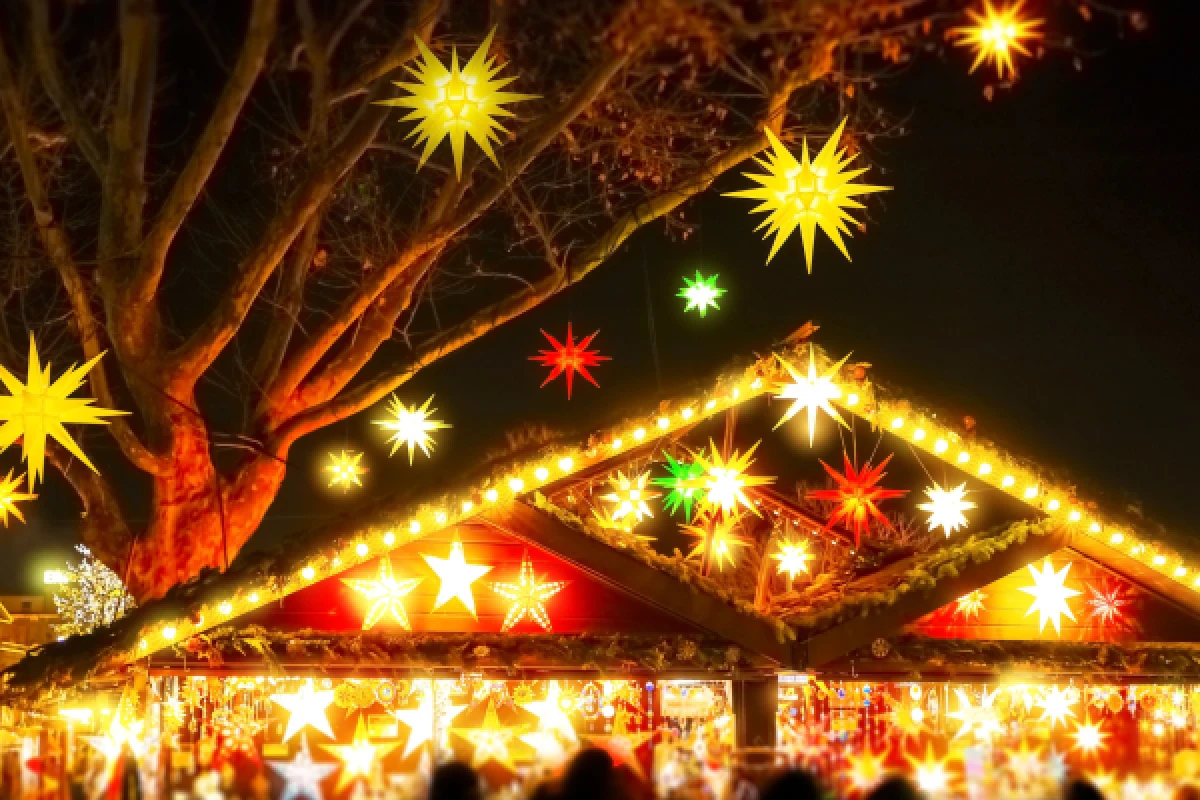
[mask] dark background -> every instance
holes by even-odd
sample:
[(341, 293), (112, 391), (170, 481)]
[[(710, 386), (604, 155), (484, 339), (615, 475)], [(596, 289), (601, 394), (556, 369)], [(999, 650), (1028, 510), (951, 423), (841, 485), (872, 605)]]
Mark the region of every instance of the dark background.
[[(985, 74), (966, 75), (966, 53), (923, 57), (875, 94), (892, 112), (912, 111), (907, 137), (877, 143), (871, 180), (896, 187), (870, 204), (869, 228), (848, 242), (853, 264), (820, 239), (811, 276), (806, 274), (798, 233), (766, 267), (767, 244), (756, 233), (749, 202), (709, 195), (686, 210), (701, 230), (686, 243), (666, 241), (658, 227), (635, 238), (620, 255), (569, 293), (426, 370), (399, 393), (405, 402), (421, 401), (433, 391), (440, 415), (455, 426), (439, 435), (434, 457), (410, 468), (403, 451), (388, 461), (382, 435), (364, 414), (293, 447), (288, 480), (252, 548), (322, 522), (384, 492), (411, 491), (457, 477), (504, 441), (504, 432), (530, 423), (586, 432), (619, 413), (652, 405), (657, 396), (702, 385), (735, 355), (760, 352), (810, 318), (822, 326), (817, 340), (832, 352), (871, 362), (878, 380), (911, 388), (937, 406), (978, 419), (981, 434), (1068, 474), (1115, 505), (1132, 507), (1186, 535), (1192, 530), (1200, 420), (1195, 403), (1200, 337), (1195, 308), (1200, 230), (1195, 221), (1200, 164), (1191, 19), (1174, 3), (1149, 3), (1150, 29), (1111, 42), (1078, 70), (1069, 56), (1053, 53), (1025, 67), (1015, 88), (984, 99)], [(77, 535), (71, 496), (48, 484), (42, 502), (30, 505), (28, 525), (1, 530), (0, 591), (38, 590), (42, 568), (61, 565)], [(596, 345), (614, 360), (596, 369), (600, 391), (580, 382), (569, 404), (560, 383), (538, 390), (545, 370), (527, 360), (542, 344), (539, 326), (560, 335), (570, 317), (578, 334), (601, 329)], [(325, 451), (346, 445), (366, 451), (366, 491), (345, 496), (324, 490)], [(706, 319), (684, 314), (674, 294), (696, 268), (717, 272), (728, 293)], [(734, 174), (717, 191), (746, 183)]]

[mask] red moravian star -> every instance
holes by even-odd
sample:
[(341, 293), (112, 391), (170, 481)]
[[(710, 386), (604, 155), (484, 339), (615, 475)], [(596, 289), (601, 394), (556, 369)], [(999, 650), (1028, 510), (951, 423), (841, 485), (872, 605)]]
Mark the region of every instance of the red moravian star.
[(836, 488), (810, 491), (807, 497), (814, 499), (835, 501), (839, 504), (828, 519), (827, 528), (843, 522), (854, 532), (856, 548), (860, 545), (861, 534), (868, 529), (870, 520), (874, 519), (890, 530), (895, 530), (877, 506), (880, 501), (904, 496), (908, 490), (887, 489), (876, 485), (885, 475), (884, 469), (891, 460), (891, 454), (874, 468), (868, 462), (857, 472), (848, 455), (844, 454), (844, 474), (840, 473), (822, 461), (822, 465), (836, 484)]
[(600, 362), (610, 360), (608, 356), (601, 356), (598, 350), (587, 349), (599, 331), (594, 332), (576, 342), (573, 337), (571, 326), (568, 322), (565, 344), (543, 330), (542, 333), (551, 345), (553, 349), (545, 349), (529, 359), (551, 368), (551, 372), (541, 386), (545, 386), (561, 374), (565, 374), (568, 400), (571, 396), (573, 377), (576, 372), (599, 389), (599, 385), (589, 372), (587, 368), (597, 366)]
[(1131, 594), (1124, 585), (1114, 580), (1103, 580), (1099, 586), (1086, 584), (1089, 595), (1086, 601), (1089, 607), (1091, 620), (1098, 625), (1108, 627), (1124, 627), (1128, 621), (1126, 617), (1126, 607), (1131, 605), (1133, 601)]

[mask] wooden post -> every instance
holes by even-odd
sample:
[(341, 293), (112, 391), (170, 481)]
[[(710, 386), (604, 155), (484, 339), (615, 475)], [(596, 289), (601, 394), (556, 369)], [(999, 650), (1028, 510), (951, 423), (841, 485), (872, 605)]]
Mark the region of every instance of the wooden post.
[(774, 675), (745, 679), (733, 679), (733, 701), (736, 724), (736, 747), (740, 749), (748, 747), (761, 748), (774, 748), (776, 744), (776, 721), (778, 702), (778, 678)]

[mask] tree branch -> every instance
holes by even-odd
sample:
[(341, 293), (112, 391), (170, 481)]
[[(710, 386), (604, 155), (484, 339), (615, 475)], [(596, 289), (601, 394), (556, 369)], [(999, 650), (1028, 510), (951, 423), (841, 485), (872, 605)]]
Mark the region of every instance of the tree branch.
[(188, 213), (206, 184), (230, 137), (248, 97), (260, 73), (275, 30), (278, 0), (255, 0), (239, 56), (203, 132), (195, 145), (191, 156), (176, 180), (144, 244), (140, 261), (141, 267), (128, 286), (123, 303), (134, 306), (152, 302), (164, 268), (168, 249)]
[(128, 562), (134, 537), (126, 521), (117, 498), (110, 485), (104, 477), (79, 463), (62, 448), (53, 442), (47, 442), (46, 456), (77, 494), (83, 507), (81, 534), (82, 541), (92, 552), (94, 556), (124, 579), (124, 565)]
[(103, 175), (106, 156), (102, 140), (83, 113), (70, 90), (60, 68), (49, 28), (49, 13), (51, 4), (47, 2), (35, 2), (31, 4), (32, 14), (32, 38), (34, 59), (44, 88), (71, 132), (71, 138), (98, 175)]
[(413, 36), (418, 36), (424, 41), (429, 41), (434, 27), (442, 12), (443, 0), (423, 0), (418, 10), (411, 30), (405, 35), (397, 38), (392, 48), (379, 59), (361, 71), (344, 87), (332, 96), (331, 103), (336, 104), (366, 92), (371, 85), (409, 62), (416, 54), (416, 45)]

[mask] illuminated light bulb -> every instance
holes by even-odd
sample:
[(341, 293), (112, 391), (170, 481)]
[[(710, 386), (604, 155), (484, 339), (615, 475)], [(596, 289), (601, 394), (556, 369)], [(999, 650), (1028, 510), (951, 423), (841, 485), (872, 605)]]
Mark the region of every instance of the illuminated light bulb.
[(1187, 575), (1188, 570), (1181, 565), (1175, 568), (1174, 575), (1177, 578), (1181, 578)]
[(611, 447), (614, 451), (620, 449), (623, 445), (623, 440), (620, 438), (616, 438), (612, 443)]
[(1152, 731), (1155, 737), (1162, 737), (1165, 733), (1165, 727), (1162, 722), (1155, 722), (1152, 727)]
[(1152, 562), (1156, 566), (1163, 566), (1166, 562), (1166, 557), (1160, 554), (1154, 556)]
[(681, 411), (681, 415), (682, 419), (686, 421), (691, 419), (694, 413), (691, 408), (686, 408)]
[(558, 462), (558, 468), (563, 472), (569, 472), (573, 468), (574, 464), (573, 460), (569, 457), (563, 457)]
[(147, 639), (141, 639), (139, 643), (140, 649), (144, 650), (148, 649), (149, 645)]
[(707, 410), (711, 410), (715, 408), (716, 404), (716, 399), (711, 399), (706, 403), (705, 408)]
[(854, 393), (849, 393), (846, 398), (846, 402), (848, 406), (852, 406), (856, 405), (859, 401), (859, 396)]
[(548, 479), (549, 475), (549, 470), (544, 467), (538, 467), (535, 471), (535, 478), (539, 481), (544, 481)]
[(252, 592), (247, 598), (249, 603), (254, 604), (259, 603), (259, 596), (257, 592)]
[(171, 641), (175, 639), (177, 632), (176, 628), (172, 626), (165, 626), (161, 631), (162, 638), (168, 641)]
[(462, 506), (462, 513), (467, 514), (471, 512), (473, 508), (473, 502), (468, 500), (469, 501), (463, 501)]
[(1011, 488), (1015, 483), (1015, 478), (1010, 475), (1006, 475), (1002, 480), (1002, 488)]
[(227, 601), (223, 601), (218, 607), (219, 612), (223, 615), (227, 616), (231, 614), (233, 610), (232, 602)]
[(1047, 510), (1051, 512), (1057, 511), (1060, 507), (1060, 502), (1056, 499), (1051, 499), (1047, 504)]
[(488, 490), (485, 494), (485, 500), (492, 503), (496, 502), (498, 499), (498, 491), (494, 488)]
[(369, 546), (364, 543), (360, 543), (356, 545), (355, 551), (357, 555), (361, 558), (366, 557), (369, 551)]
[(411, 534), (416, 534), (420, 532), (422, 527), (419, 521), (414, 519), (410, 522), (409, 526), (409, 530)]
[(1089, 526), (1089, 532), (1094, 533), (1101, 533), (1102, 527), (1098, 522), (1092, 521)]
[(1027, 499), (1032, 499), (1037, 497), (1038, 493), (1038, 487), (1034, 486), (1028, 486), (1024, 491), (1024, 497)]
[(1082, 516), (1081, 512), (1076, 509), (1072, 509), (1068, 516), (1069, 521), (1073, 522), (1077, 522), (1081, 520)]
[(966, 451), (962, 451), (958, 454), (957, 459), (958, 463), (963, 464), (970, 462), (970, 454)]
[(740, 390), (738, 387), (734, 387), (731, 392), (731, 398), (736, 401), (740, 395)]
[(509, 482), (509, 488), (515, 493), (521, 492), (524, 488), (524, 481), (520, 478), (512, 478)]
[(443, 511), (439, 511), (435, 513), (435, 523), (440, 525), (444, 525), (447, 521), (447, 514)]
[(751, 384), (751, 388), (756, 390), (762, 387), (762, 382), (760, 378), (756, 378)]
[(913, 440), (918, 442), (923, 440), (926, 436), (926, 430), (919, 428), (914, 431), (913, 436)]
[(661, 417), (657, 420), (657, 424), (660, 429), (665, 430), (669, 428), (670, 424), (670, 420), (665, 417)]
[(305, 580), (310, 581), (314, 579), (315, 575), (315, 569), (311, 566), (307, 566), (302, 569), (301, 574)]
[(934, 449), (936, 453), (943, 453), (947, 450), (949, 446), (948, 442), (944, 439), (940, 438), (935, 442)]
[(893, 419), (891, 425), (893, 429), (899, 429), (903, 427), (905, 423), (904, 418), (898, 416)]
[(383, 543), (389, 547), (393, 546), (395, 542), (395, 536), (393, 532), (389, 531), (390, 532), (386, 532), (382, 538)]
[(979, 474), (985, 476), (991, 474), (992, 470), (992, 466), (988, 463), (985, 462), (980, 465), (978, 470)]
[(340, 567), (342, 563), (340, 557), (334, 557), (331, 563), (334, 568)]
[(636, 441), (640, 441), (645, 438), (646, 432), (644, 428), (638, 427), (633, 433), (633, 437)]

